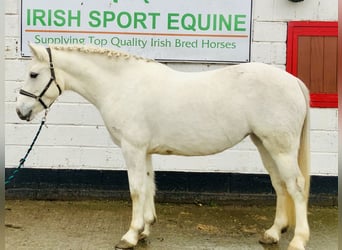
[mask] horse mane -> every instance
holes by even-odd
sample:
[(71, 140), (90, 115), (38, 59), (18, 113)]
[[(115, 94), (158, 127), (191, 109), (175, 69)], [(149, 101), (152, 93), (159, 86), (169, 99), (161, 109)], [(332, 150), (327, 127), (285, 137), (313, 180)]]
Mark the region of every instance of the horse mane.
[(65, 51), (77, 51), (88, 54), (101, 54), (106, 55), (110, 58), (122, 58), (127, 60), (129, 59), (142, 60), (148, 62), (155, 62), (155, 60), (146, 58), (140, 56), (134, 55), (124, 52), (111, 49), (97, 47), (85, 45), (71, 45), (73, 46), (67, 45), (50, 45), (51, 48), (56, 50)]

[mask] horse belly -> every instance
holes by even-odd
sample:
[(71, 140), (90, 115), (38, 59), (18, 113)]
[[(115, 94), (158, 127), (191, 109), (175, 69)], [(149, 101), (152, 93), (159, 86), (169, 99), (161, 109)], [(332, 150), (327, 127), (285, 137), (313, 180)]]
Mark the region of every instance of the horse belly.
[(190, 129), (184, 128), (177, 130), (169, 130), (165, 133), (160, 134), (157, 136), (155, 135), (150, 146), (150, 153), (169, 155), (198, 156), (216, 154), (234, 146), (247, 136), (248, 132), (247, 130), (231, 131), (228, 134), (227, 130), (219, 129), (212, 129), (210, 130), (198, 128), (196, 129), (192, 127)]
[(195, 145), (192, 143), (185, 144), (169, 143), (154, 145), (149, 151), (149, 153), (153, 154), (170, 155), (191, 156), (198, 156), (209, 155), (221, 152), (225, 150), (226, 149), (231, 147), (231, 145), (208, 144), (204, 142), (200, 144)]

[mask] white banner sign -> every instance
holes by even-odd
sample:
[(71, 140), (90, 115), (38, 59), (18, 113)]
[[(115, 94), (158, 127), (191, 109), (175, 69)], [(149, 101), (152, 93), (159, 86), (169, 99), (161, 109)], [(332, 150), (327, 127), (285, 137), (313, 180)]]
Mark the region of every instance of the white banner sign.
[(250, 54), (251, 12), (252, 0), (198, 0), (194, 1), (180, 0), (50, 0), (22, 0), (22, 56), (31, 56), (27, 43), (31, 42), (42, 45), (57, 44), (69, 45), (76, 44), (85, 44), (110, 48), (124, 51), (146, 57), (166, 61), (200, 61), (223, 62), (249, 62)]

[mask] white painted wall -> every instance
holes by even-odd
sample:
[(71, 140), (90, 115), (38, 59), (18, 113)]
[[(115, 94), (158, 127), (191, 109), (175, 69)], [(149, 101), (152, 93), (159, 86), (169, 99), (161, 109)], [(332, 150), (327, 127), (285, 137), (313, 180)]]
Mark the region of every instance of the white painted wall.
[[(98, 169), (119, 170), (126, 168), (119, 148), (112, 143), (100, 117), (96, 109), (79, 96), (73, 93), (65, 93), (53, 106), (48, 117), (48, 128), (44, 130), (27, 162), (25, 168), (79, 169)], [(337, 20), (337, 0), (305, 0), (299, 3), (292, 3), (286, 0), (254, 0), (253, 17), (251, 60), (272, 64), (285, 69), (286, 59), (287, 20), (326, 20), (333, 21)], [(28, 60), (20, 58), (20, 0), (6, 0), (5, 56), (6, 60), (5, 80), (6, 130), (6, 167), (15, 167), (20, 159), (25, 153), (38, 127), (39, 119), (29, 123), (20, 121), (15, 112), (15, 105), (16, 95), (23, 82)], [(220, 154), (206, 157), (189, 157), (155, 156), (155, 170), (181, 171), (214, 172), (265, 173), (258, 155), (254, 146), (248, 138), (235, 147)], [(337, 109), (311, 109), (311, 137), (312, 175), (337, 175), (337, 150), (338, 146), (337, 137)], [(185, 71), (200, 71), (223, 66), (221, 65), (169, 63), (170, 67)]]

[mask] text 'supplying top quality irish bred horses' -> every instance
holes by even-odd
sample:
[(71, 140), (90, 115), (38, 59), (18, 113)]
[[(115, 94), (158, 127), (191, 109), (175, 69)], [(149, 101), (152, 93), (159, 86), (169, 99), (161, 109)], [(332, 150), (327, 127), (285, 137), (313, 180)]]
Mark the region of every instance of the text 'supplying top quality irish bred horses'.
[(310, 181), (309, 174), (309, 99), (308, 90), (299, 79), (277, 68), (259, 63), (247, 63), (205, 72), (189, 73), (176, 71), (158, 62), (116, 51), (83, 46), (75, 47), (52, 46), (48, 49), (31, 44), (33, 59), (26, 82), (21, 91), (17, 101), (17, 112), (20, 118), (29, 121), (39, 112), (50, 106), (61, 93), (68, 90), (77, 92), (97, 107), (113, 140), (121, 148), (128, 169), (129, 185), (133, 206), (131, 226), (116, 246), (119, 250), (133, 248), (140, 239), (147, 237), (150, 233), (150, 226), (156, 219), (154, 202), (155, 188), (151, 154), (171, 154), (193, 156), (215, 154), (231, 147), (249, 135), (259, 150), (263, 162), (271, 177), (272, 183), (277, 195), (276, 215), (273, 226), (265, 232), (260, 241), (267, 244), (278, 242), (282, 231), (292, 223), (295, 227), (294, 237), (290, 243), (289, 249), (304, 249), (309, 237), (309, 228), (307, 218), (307, 205)]

